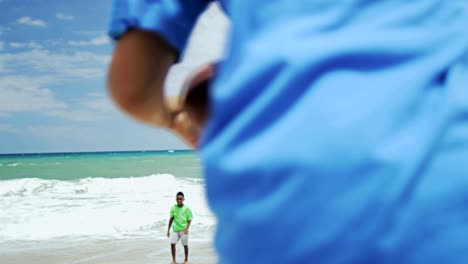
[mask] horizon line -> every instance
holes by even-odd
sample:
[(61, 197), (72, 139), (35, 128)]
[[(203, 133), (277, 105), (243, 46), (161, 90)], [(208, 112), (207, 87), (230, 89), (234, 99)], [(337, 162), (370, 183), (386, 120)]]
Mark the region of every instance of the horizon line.
[(0, 156), (15, 155), (46, 155), (73, 154), (88, 154), (109, 153), (119, 153), (140, 152), (160, 152), (181, 151), (195, 151), (191, 149), (179, 149), (175, 148), (174, 149), (170, 149), (148, 150), (114, 150), (102, 151), (104, 150), (98, 151), (78, 151), (56, 152), (27, 152), (23, 153), (19, 152), (13, 153), (0, 153)]

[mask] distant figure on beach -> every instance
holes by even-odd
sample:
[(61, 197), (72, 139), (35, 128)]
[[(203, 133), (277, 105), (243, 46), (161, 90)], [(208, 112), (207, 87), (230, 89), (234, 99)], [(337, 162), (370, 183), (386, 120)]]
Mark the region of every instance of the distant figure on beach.
[[(184, 246), (185, 260), (184, 264), (188, 264), (188, 258), (189, 250), (188, 246), (189, 230), (192, 218), (192, 213), (189, 207), (183, 203), (185, 200), (183, 192), (178, 192), (176, 196), (176, 204), (171, 208), (169, 224), (168, 223), (167, 237), (171, 239), (171, 245), (172, 263), (175, 264), (176, 262), (176, 244), (180, 239), (183, 246)], [(172, 233), (171, 230), (171, 225), (172, 227)]]
[(198, 17), (212, 0), (185, 0), (123, 1), (115, 0), (109, 33), (117, 42), (109, 72), (109, 92), (118, 106), (133, 117), (148, 124), (176, 131), (197, 148), (203, 164), (208, 201), (217, 218), (216, 249), (222, 263), (468, 263), (468, 8), (467, 0), (368, 1), (356, 0), (339, 1), (321, 0), (219, 0), (232, 22), (224, 59), (216, 68), (214, 79), (209, 89), (208, 116), (199, 136), (191, 137), (189, 133), (199, 133), (197, 119), (191, 118), (182, 100), (169, 101), (164, 93), (163, 85), (170, 67), (179, 60)]

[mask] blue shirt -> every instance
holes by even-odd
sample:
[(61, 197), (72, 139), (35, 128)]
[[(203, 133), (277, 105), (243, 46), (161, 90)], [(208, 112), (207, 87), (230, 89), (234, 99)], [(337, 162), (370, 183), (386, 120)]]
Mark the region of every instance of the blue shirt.
[[(209, 203), (218, 218), (218, 228), (215, 243), (222, 263), (468, 263), (468, 90), (468, 3), (462, 0), (376, 1), (308, 1), (290, 0), (268, 1), (227, 1), (220, 1), (233, 22), (226, 57), (219, 70), (211, 95), (213, 112), (204, 133), (200, 152), (204, 165)], [(111, 37), (117, 37), (131, 26), (158, 32), (179, 51), (183, 51), (194, 23), (209, 2), (201, 0), (160, 0), (156, 1), (115, 1), (110, 30)]]

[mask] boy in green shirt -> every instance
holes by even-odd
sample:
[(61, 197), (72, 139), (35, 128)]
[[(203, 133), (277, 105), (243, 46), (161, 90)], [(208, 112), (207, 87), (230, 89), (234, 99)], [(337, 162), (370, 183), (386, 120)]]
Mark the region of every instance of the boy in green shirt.
[[(188, 262), (188, 230), (190, 226), (192, 218), (192, 213), (188, 206), (184, 205), (183, 203), (185, 199), (183, 192), (178, 192), (176, 196), (176, 200), (177, 204), (172, 207), (170, 213), (170, 217), (167, 234), (167, 237), (171, 237), (171, 243), (172, 263), (175, 264), (177, 259), (175, 258), (176, 252), (176, 244), (180, 238), (184, 247), (185, 257), (185, 264), (189, 263)], [(170, 228), (173, 223), (172, 236), (171, 235)]]

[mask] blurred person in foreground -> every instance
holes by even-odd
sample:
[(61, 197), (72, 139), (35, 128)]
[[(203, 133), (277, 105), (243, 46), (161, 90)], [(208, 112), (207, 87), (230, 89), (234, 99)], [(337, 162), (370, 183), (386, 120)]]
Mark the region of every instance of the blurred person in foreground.
[(114, 1), (110, 34), (117, 42), (109, 72), (110, 94), (119, 107), (135, 118), (151, 125), (172, 129), (197, 148), (203, 163), (209, 204), (219, 220), (215, 244), (221, 263), (468, 263), (468, 47), (468, 6), (466, 1), (423, 0), (413, 1), (378, 0), (374, 1), (225, 0), (219, 2), (231, 20), (232, 26), (224, 61), (215, 68), (208, 66), (196, 74), (213, 77), (206, 106), (209, 111), (201, 123), (185, 108), (185, 98), (173, 100), (164, 97), (163, 84), (169, 68), (178, 61), (195, 22), (210, 1), (200, 0), (170, 0), (138, 1)]

